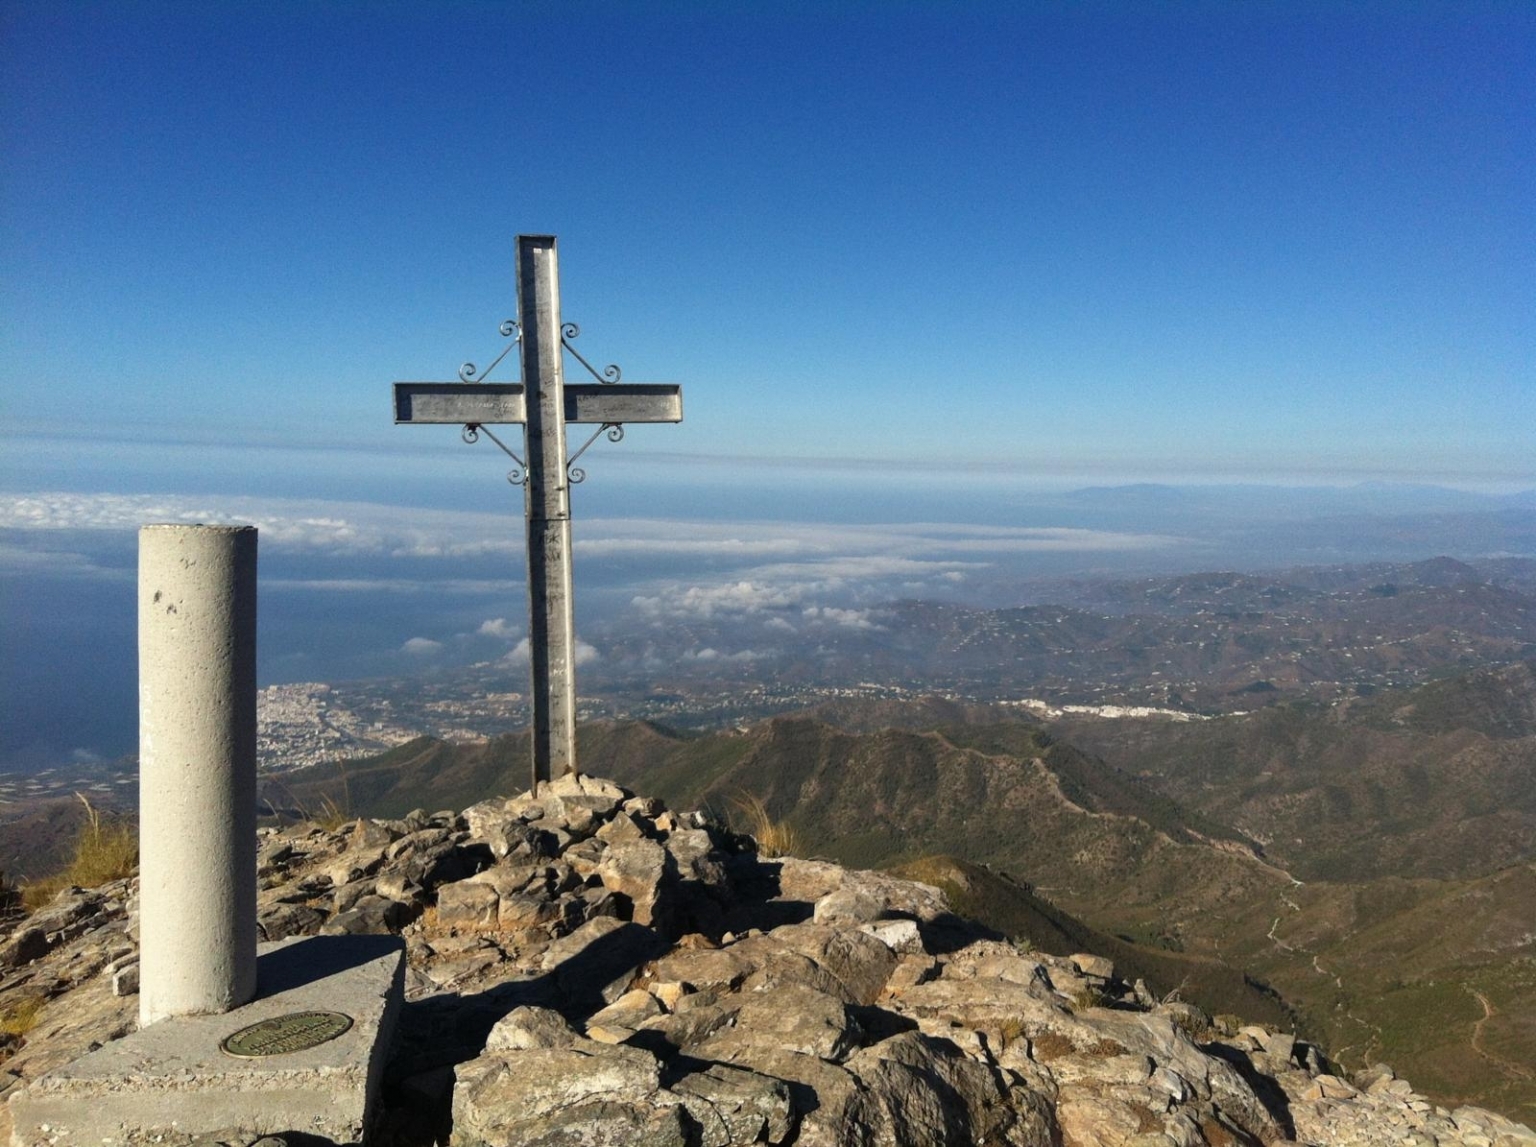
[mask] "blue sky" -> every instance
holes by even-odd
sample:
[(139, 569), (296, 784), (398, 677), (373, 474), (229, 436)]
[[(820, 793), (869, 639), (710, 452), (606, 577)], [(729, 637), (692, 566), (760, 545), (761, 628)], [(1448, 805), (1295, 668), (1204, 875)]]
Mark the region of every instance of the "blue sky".
[(638, 380), (684, 383), (685, 424), (638, 428), (622, 446), (593, 448), (648, 490), (764, 468), (823, 467), (845, 459), (926, 474), (1010, 471), (1044, 481), (1416, 479), (1507, 491), (1536, 484), (1536, 177), (1536, 8), (1524, 3), (1394, 4), (98, 4), (12, 1), (0, 9), (0, 208), (0, 489), (139, 493), (309, 492), (370, 501), (453, 500), (455, 486), (494, 481), (495, 461), (458, 443), (452, 429), (391, 426), (389, 381), (452, 377), (459, 363), (498, 354), (497, 322), (513, 313), (512, 242), (519, 231), (559, 234), (565, 315), (583, 324), (582, 351)]
[[(262, 528), (260, 674), (264, 682), (437, 672), (516, 649), (525, 632), (520, 502), (493, 447), (462, 445), (454, 427), (394, 427), (389, 383), (442, 378), (500, 353), (499, 321), (514, 314), (513, 245), (518, 232), (558, 234), (564, 309), (589, 360), (623, 365), (625, 380), (682, 383), (687, 418), (594, 446), (574, 500), (578, 621), (598, 673), (626, 632), (725, 615), (737, 619), (740, 657), (781, 638), (761, 618), (787, 608), (807, 625), (847, 623), (897, 596), (1007, 605), (1050, 576), (1531, 553), (1536, 488), (1536, 7), (1526, 3), (348, 3), (10, 0), (0, 5), (0, 654), (0, 768), (128, 752), (135, 738), (133, 527), (146, 521), (249, 520)], [(1210, 484), (1209, 498), (1185, 491), (1075, 495), (1074, 488), (1128, 482)], [(1501, 498), (1366, 486), (1377, 481), (1442, 484)]]

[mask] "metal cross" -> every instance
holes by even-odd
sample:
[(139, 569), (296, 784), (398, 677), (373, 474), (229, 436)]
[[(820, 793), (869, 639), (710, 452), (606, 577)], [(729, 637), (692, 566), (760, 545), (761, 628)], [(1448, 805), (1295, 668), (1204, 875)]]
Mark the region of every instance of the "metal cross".
[(574, 625), (569, 484), (583, 475), (571, 472), (564, 429), (568, 423), (601, 424), (592, 439), (606, 430), (617, 440), (623, 423), (679, 422), (682, 418), (681, 387), (668, 384), (564, 384), (562, 365), (563, 336), (575, 327), (563, 327), (560, 317), (556, 238), (548, 235), (522, 235), (517, 237), (517, 288), (522, 384), (399, 382), (394, 384), (395, 423), (462, 423), (471, 442), (482, 426), (523, 423), (526, 463), (512, 455), (524, 471), (530, 618), (529, 641), (532, 683), (532, 787), (577, 769), (575, 739)]

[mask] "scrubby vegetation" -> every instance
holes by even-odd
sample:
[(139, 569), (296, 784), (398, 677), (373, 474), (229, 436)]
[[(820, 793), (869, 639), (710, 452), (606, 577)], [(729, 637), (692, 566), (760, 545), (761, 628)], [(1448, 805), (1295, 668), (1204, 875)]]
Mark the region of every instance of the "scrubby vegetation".
[(732, 801), (732, 806), (744, 822), (736, 829), (754, 837), (757, 842), (759, 854), (769, 858), (790, 855), (804, 855), (803, 842), (793, 826), (784, 821), (773, 819), (763, 799), (749, 793), (744, 793)]
[(27, 995), (10, 999), (0, 1005), (0, 1037), (20, 1038), (26, 1035), (35, 1025), (44, 1000), (41, 996)]
[(50, 901), (61, 889), (72, 886), (92, 887), (132, 875), (138, 860), (137, 826), (128, 818), (105, 815), (82, 794), (77, 794), (86, 811), (86, 817), (74, 845), (72, 860), (62, 871), (27, 884), (20, 892), (26, 909), (35, 910)]

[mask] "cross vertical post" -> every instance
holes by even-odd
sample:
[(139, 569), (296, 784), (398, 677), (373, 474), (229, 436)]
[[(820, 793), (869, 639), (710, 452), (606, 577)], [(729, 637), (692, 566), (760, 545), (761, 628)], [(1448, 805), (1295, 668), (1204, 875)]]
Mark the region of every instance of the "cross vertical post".
[(542, 783), (576, 769), (575, 733), (574, 626), (569, 477), (567, 471), (561, 326), (556, 241), (554, 236), (521, 235), (517, 239), (517, 282), (522, 368), (527, 403), (526, 442), (528, 473), (525, 495), (530, 616), (529, 643), (532, 679), (532, 785), (535, 792)]
[[(518, 464), (507, 479), (524, 487), (530, 620), (532, 788), (577, 770), (575, 738), (576, 701), (570, 486), (585, 476), (574, 464), (601, 435), (614, 442), (623, 439), (625, 423), (677, 423), (683, 419), (681, 387), (675, 384), (620, 383), (620, 369), (611, 363), (600, 373), (568, 342), (579, 334), (579, 327), (561, 321), (556, 241), (551, 235), (520, 235), (516, 245), (518, 320), (501, 324), (502, 336), (518, 336), (523, 382), (488, 384), (471, 362), (459, 369), (460, 382), (396, 382), (392, 388), (396, 424), (460, 424), (465, 442), (477, 442), (482, 432)], [(524, 425), (525, 461), (490, 431), (492, 425)], [(569, 350), (598, 383), (564, 384), (562, 351)], [(596, 425), (591, 437), (568, 458), (566, 434), (567, 423)]]

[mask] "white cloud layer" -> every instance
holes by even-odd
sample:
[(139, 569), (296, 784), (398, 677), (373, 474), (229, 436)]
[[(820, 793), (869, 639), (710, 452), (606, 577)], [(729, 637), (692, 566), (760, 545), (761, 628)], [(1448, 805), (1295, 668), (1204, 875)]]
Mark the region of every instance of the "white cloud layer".
[[(949, 522), (877, 524), (590, 518), (576, 523), (577, 572), (619, 591), (644, 621), (695, 620), (722, 623), (750, 618), (785, 632), (821, 627), (878, 629), (867, 607), (894, 598), (950, 593), (974, 574), (1033, 553), (1148, 551), (1180, 543), (1170, 536), (1061, 527), (994, 526)], [(263, 552), (355, 562), (355, 568), (305, 579), (292, 573), (263, 577), (263, 589), (344, 593), (521, 595), (522, 538), (507, 514), (319, 500), (102, 494), (40, 493), (0, 497), (0, 527), (16, 534), (0, 542), (0, 569), (74, 576), (108, 576), (92, 558), (89, 534), (113, 532), (128, 540), (139, 525), (154, 522), (250, 523), (259, 527)], [(512, 642), (523, 630), (502, 616), (483, 620), (475, 635)], [(475, 577), (469, 561), (489, 557), (512, 577)]]
[[(450, 559), (494, 555), (520, 555), (523, 547), (519, 531), (509, 530), (507, 514), (321, 500), (51, 492), (0, 496), (0, 528), (33, 531), (131, 531), (153, 522), (257, 525), (263, 547), (331, 554)], [(932, 563), (959, 554), (975, 557), (1033, 552), (1143, 550), (1168, 546), (1177, 540), (1166, 536), (1068, 528), (1005, 527), (950, 523), (853, 524), (597, 518), (579, 521), (574, 546), (579, 559), (694, 558), (755, 563), (772, 560), (842, 565), (853, 576), (871, 575), (870, 562), (927, 572)]]
[(134, 531), (143, 524), (248, 524), (258, 527), (262, 547), (339, 556), (370, 555), (397, 557), (450, 558), (522, 553), (521, 539), (509, 533), (504, 515), (318, 500), (104, 494), (44, 493), (0, 497), (0, 527), (22, 530)]
[[(530, 644), (527, 637), (520, 639), (510, 652), (502, 659), (507, 666), (527, 666), (530, 659)], [(594, 646), (577, 638), (574, 658), (577, 668), (601, 659), (601, 654)]]
[(870, 630), (884, 628), (871, 619), (871, 609), (845, 609), (829, 606), (813, 606), (802, 610), (802, 616), (810, 621), (839, 626), (846, 628)]
[(46, 546), (29, 547), (0, 543), (0, 572), (23, 575), (36, 574), (63, 577), (128, 580), (135, 575), (132, 569), (105, 566), (89, 555), (72, 549), (57, 549)]
[(681, 658), (684, 662), (714, 663), (744, 663), (760, 660), (765, 654), (749, 649), (732, 652), (722, 652), (710, 646), (697, 650), (687, 650), (682, 653)]
[(511, 580), (446, 578), (442, 579), (412, 578), (343, 578), (307, 579), (262, 577), (261, 590), (295, 590), (358, 594), (382, 593), (399, 594), (418, 594), (423, 593), (481, 595), (523, 592), (523, 582)]
[(654, 596), (636, 595), (631, 602), (646, 617), (656, 617), (686, 615), (703, 618), (722, 616), (738, 616), (772, 610), (789, 610), (800, 601), (799, 591), (793, 587), (771, 586), (746, 580), (711, 586), (693, 585), (679, 591), (670, 591)]

